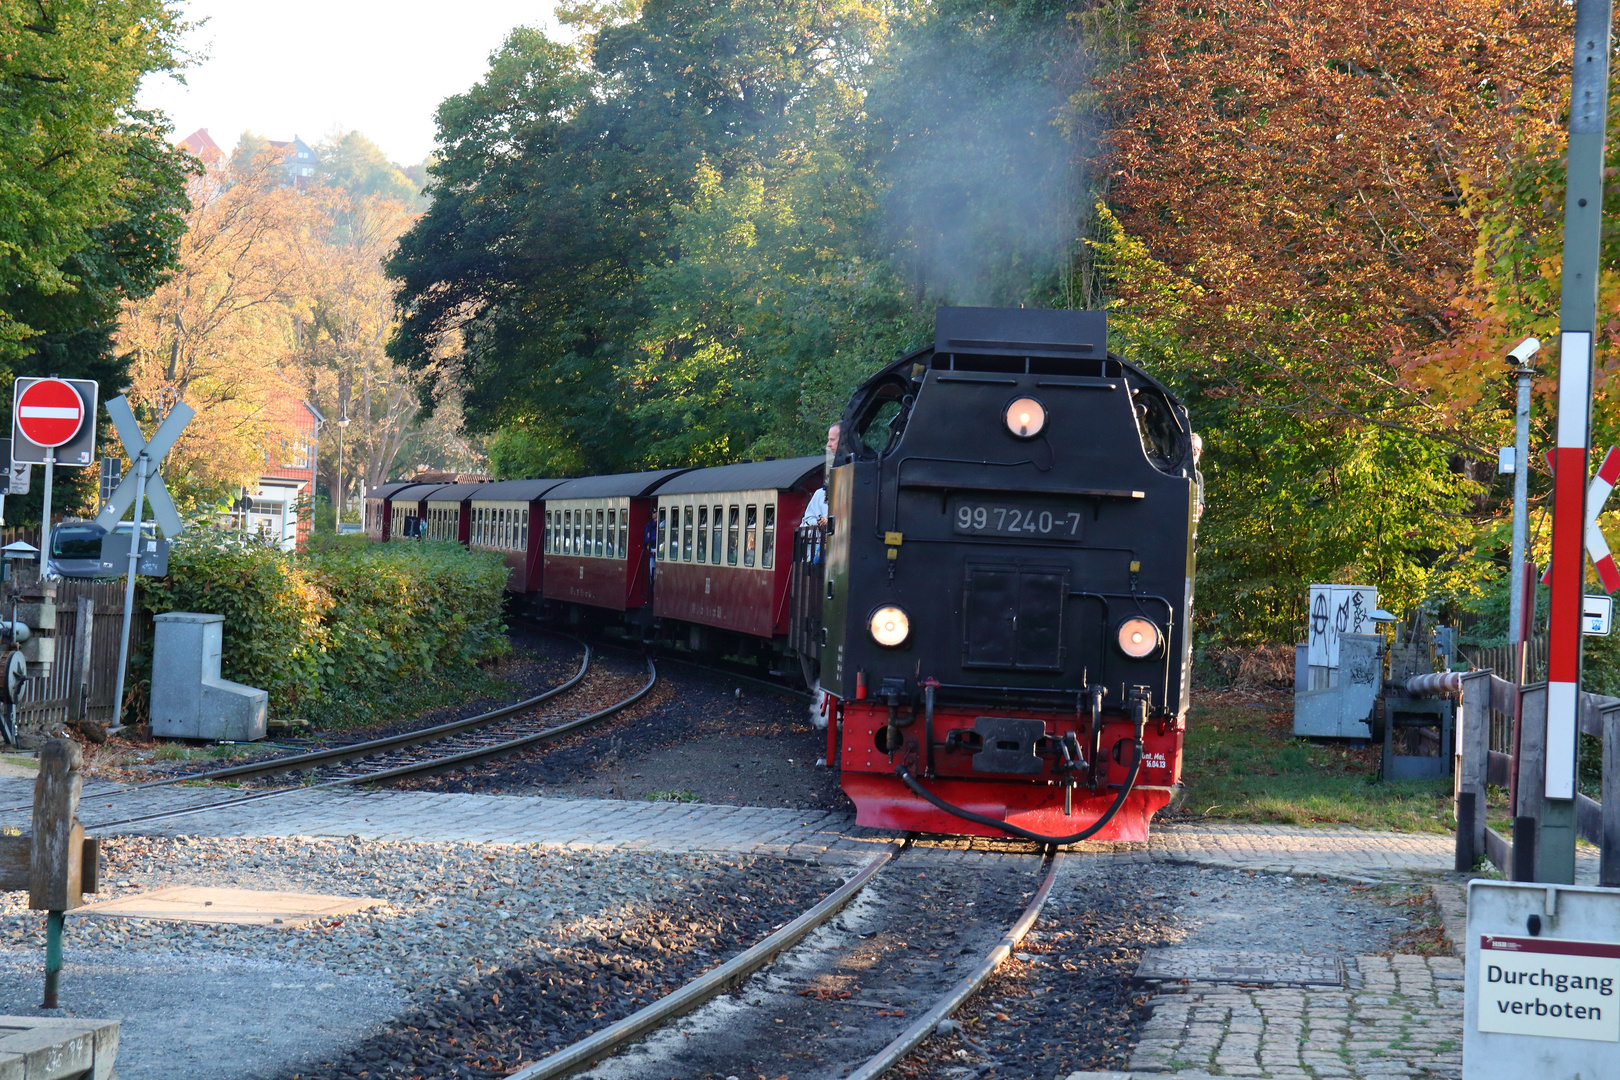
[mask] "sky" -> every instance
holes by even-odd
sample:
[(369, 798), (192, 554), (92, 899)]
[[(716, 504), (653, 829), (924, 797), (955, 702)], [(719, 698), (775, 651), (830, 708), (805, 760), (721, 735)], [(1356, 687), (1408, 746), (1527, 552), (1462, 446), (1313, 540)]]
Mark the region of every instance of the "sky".
[(300, 136), (311, 145), (336, 130), (358, 130), (377, 143), (391, 160), (406, 166), (420, 161), (434, 148), (434, 112), (445, 97), (464, 91), (483, 76), (490, 55), (514, 26), (532, 25), (560, 37), (550, 0), (284, 0), (272, 4), (233, 0), (187, 0), (182, 9), (188, 21), (208, 20), (185, 38), (185, 48), (201, 57), (185, 72), (186, 86), (167, 76), (150, 77), (141, 88), (139, 105), (167, 112), (179, 139), (204, 126), (227, 152), (245, 129), (274, 140)]

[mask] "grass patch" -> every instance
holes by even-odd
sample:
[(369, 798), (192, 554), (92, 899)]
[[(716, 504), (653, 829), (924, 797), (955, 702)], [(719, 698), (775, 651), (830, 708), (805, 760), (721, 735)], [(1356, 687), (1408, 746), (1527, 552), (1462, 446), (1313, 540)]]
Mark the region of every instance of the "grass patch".
[(242, 747), (221, 745), (195, 747), (174, 743), (162, 743), (154, 750), (154, 759), (158, 761), (186, 761), (227, 759), (245, 756), (246, 752)]
[(1365, 828), (1444, 833), (1452, 832), (1451, 780), (1384, 782), (1378, 778), (1379, 748), (1316, 744), (1292, 736), (1292, 703), (1285, 693), (1200, 692), (1190, 712), (1184, 750), (1184, 779), (1189, 791), (1180, 813), (1195, 818), (1298, 825), (1347, 824)]
[(505, 704), (514, 699), (516, 692), (513, 683), (481, 667), (470, 666), (454, 672), (402, 679), (383, 689), (362, 692), (340, 689), (318, 705), (310, 707), (305, 714), (314, 729), (332, 731), (415, 718), (436, 709), (463, 705), (486, 698)]
[(644, 798), (648, 801), (658, 801), (692, 803), (697, 802), (700, 796), (695, 792), (688, 789), (649, 792)]
[(40, 765), (37, 757), (18, 755), (5, 755), (2, 760), (11, 765), (37, 769)]

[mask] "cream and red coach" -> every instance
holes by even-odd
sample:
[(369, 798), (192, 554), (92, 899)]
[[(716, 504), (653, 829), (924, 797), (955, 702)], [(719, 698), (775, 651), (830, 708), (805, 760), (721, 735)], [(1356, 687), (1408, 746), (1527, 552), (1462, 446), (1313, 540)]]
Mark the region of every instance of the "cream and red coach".
[(391, 537), (391, 499), (396, 493), (415, 485), (408, 481), (396, 481), (371, 488), (366, 494), (364, 501), (364, 522), (366, 535), (373, 541), (385, 541)]
[(449, 484), (433, 490), (421, 502), (423, 509), (423, 539), (453, 541), (465, 544), (469, 544), (470, 528), (469, 503), (476, 494), (489, 485), (483, 482)]
[(637, 473), (590, 477), (567, 481), (550, 490), (545, 497), (545, 534), (542, 594), (547, 600), (613, 612), (637, 611), (649, 605), (652, 597), (651, 540), (648, 527), (652, 520), (654, 495), (665, 482), (689, 470), (671, 469)]
[(543, 567), (543, 501), (546, 494), (567, 481), (552, 477), (498, 481), (479, 485), (465, 504), (468, 527), (464, 541), (472, 548), (501, 553), (509, 571), (506, 590), (520, 595), (540, 592)]
[(656, 511), (654, 614), (663, 619), (732, 632), (753, 639), (785, 638), (788, 628), (793, 533), (813, 492), (822, 486), (824, 459), (820, 456), (746, 463), (694, 470), (668, 480), (657, 490)]

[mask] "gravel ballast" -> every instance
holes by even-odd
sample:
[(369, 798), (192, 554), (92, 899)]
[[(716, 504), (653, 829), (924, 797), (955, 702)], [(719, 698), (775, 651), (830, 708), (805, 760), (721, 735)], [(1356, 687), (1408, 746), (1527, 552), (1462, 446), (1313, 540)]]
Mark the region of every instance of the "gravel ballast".
[[(125, 964), (134, 983), (114, 1000), (126, 1011), (97, 1013), (125, 1021), (127, 1053), (118, 1058), (124, 1080), (349, 1077), (495, 1077), (618, 1018), (753, 943), (830, 891), (840, 879), (827, 869), (776, 860), (647, 853), (595, 854), (500, 845), (444, 845), (351, 840), (120, 837), (106, 845), (103, 898), (180, 885), (200, 885), (374, 897), (385, 902), (378, 907), (295, 926), (241, 926), (85, 916), (69, 918), (66, 940), (75, 958), (64, 974), (62, 998), (71, 1004), (99, 965)], [(193, 1005), (265, 1038), (276, 1019), (262, 1008), (274, 982), (365, 986), (371, 1000), (393, 1004), (356, 1014), (357, 1023), (332, 1026), (317, 996), (306, 1015), (278, 1021), (320, 1036), (319, 1046), (265, 1045), (253, 1068), (176, 1071), (167, 1060), (141, 1053), (169, 1006), (174, 968), (191, 957), (222, 965), (276, 964), (289, 970), (270, 979), (221, 980), (218, 993)], [(24, 1004), (34, 992), (25, 958), (43, 956), (44, 915), (27, 909), (25, 894), (7, 894), (0, 903), (0, 946), (23, 959), (14, 971), (0, 963), (0, 994)]]

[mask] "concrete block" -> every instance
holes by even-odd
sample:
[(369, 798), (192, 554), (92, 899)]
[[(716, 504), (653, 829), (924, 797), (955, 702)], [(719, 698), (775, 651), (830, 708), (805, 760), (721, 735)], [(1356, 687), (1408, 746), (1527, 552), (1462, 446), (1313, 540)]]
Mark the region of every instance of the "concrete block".
[[(87, 1074), (94, 1076), (95, 1052), (95, 1033), (91, 1027), (63, 1028), (31, 1025), (0, 1038), (0, 1054), (15, 1055), (25, 1060), (25, 1076), (30, 1080), (75, 1080)], [(19, 1023), (32, 1018), (15, 1018)]]
[(251, 741), (266, 737), (268, 692), (220, 678), (223, 616), (217, 614), (172, 612), (154, 616), (155, 627), (151, 705), (152, 728), (154, 736), (218, 740)]
[[(114, 1065), (119, 1045), (120, 1021), (72, 1017), (57, 1018), (51, 1017), (26, 1017), (21, 1019), (33, 1028), (41, 1030), (88, 1031), (93, 1035), (95, 1064), (92, 1072), (83, 1080), (107, 1080), (115, 1076)], [(4, 1070), (4, 1061), (0, 1059), (0, 1080), (9, 1080), (9, 1075)], [(0, 1017), (0, 1028), (12, 1018)]]

